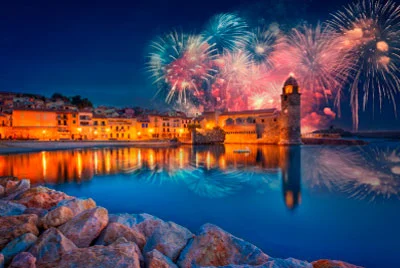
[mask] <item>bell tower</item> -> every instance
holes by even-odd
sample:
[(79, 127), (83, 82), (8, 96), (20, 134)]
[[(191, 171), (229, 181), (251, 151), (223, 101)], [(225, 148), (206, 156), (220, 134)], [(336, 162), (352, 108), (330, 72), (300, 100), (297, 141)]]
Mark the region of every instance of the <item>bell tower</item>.
[(281, 109), (280, 132), (280, 138), (279, 145), (298, 145), (302, 143), (301, 138), (301, 126), (300, 122), (301, 118), (300, 115), (301, 101), (300, 97), (301, 97), (298, 84), (295, 78), (291, 75), (284, 84), (282, 93), (281, 98)]

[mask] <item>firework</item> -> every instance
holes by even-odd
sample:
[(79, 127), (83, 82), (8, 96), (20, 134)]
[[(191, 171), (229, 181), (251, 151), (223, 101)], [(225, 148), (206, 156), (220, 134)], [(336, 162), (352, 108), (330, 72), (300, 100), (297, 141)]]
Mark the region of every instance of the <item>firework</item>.
[(274, 66), (272, 59), (273, 59), (272, 55), (275, 51), (277, 46), (278, 32), (276, 31), (269, 30), (258, 27), (253, 31), (251, 32), (249, 40), (246, 44), (245, 49), (249, 55), (251, 60), (257, 65), (265, 67), (267, 71), (268, 70), (272, 69)]
[(327, 101), (332, 92), (336, 92), (341, 89), (348, 77), (350, 64), (343, 56), (345, 52), (340, 45), (342, 41), (331, 28), (318, 25), (316, 27), (304, 26), (295, 29), (283, 40), (279, 55), (278, 68), (287, 69), (286, 73), (293, 72), (302, 87), (302, 91), (309, 91), (315, 94), (324, 96)]
[(379, 197), (388, 199), (394, 197), (400, 198), (400, 148), (380, 147), (372, 147), (353, 149), (337, 149), (324, 147), (307, 152), (303, 160), (308, 164), (313, 163), (314, 168), (305, 170), (303, 178), (311, 188), (317, 189), (324, 188), (333, 191), (338, 191), (346, 193), (353, 198), (374, 200)]
[(249, 34), (248, 31), (248, 26), (245, 20), (238, 16), (230, 13), (224, 14), (219, 14), (212, 17), (206, 28), (202, 34), (209, 44), (215, 47), (221, 55), (225, 50), (235, 50), (239, 47), (243, 47), (248, 41)]
[(195, 36), (180, 34), (174, 32), (162, 38), (152, 44), (153, 51), (150, 55), (149, 64), (148, 68), (155, 83), (159, 85), (159, 90), (157, 94), (166, 88), (167, 89), (166, 100), (169, 104), (173, 98), (177, 97), (177, 103), (186, 102), (188, 98), (198, 98), (203, 94), (204, 86), (213, 76), (216, 72), (213, 66), (213, 48), (199, 36)]
[(255, 88), (259, 90), (252, 91), (254, 92), (250, 94), (249, 101), (249, 108), (254, 109), (255, 109), (278, 108), (280, 104), (280, 88), (281, 86), (276, 83), (272, 82), (271, 84), (267, 79), (267, 83), (261, 83), (262, 85), (261, 87), (257, 87)]
[(369, 99), (375, 100), (375, 96), (379, 97), (380, 108), (384, 98), (389, 98), (393, 104), (394, 110), (396, 111), (395, 95), (400, 89), (399, 71), (400, 31), (400, 6), (391, 0), (361, 0), (342, 8), (344, 9), (334, 14), (330, 24), (338, 30), (343, 36), (343, 41), (342, 46), (349, 50), (349, 56), (353, 58), (354, 64), (353, 80), (350, 88), (351, 92), (351, 104), (353, 115), (353, 125), (355, 130), (358, 130), (359, 118), (359, 105), (360, 91), (362, 96), (363, 109), (365, 109)]

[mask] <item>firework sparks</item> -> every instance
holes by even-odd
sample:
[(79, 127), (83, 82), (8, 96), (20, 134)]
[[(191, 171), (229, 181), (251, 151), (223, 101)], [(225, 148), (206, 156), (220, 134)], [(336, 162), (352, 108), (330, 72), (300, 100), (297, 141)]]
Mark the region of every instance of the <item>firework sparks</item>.
[(208, 25), (203, 33), (204, 38), (213, 46), (217, 49), (217, 51), (221, 54), (226, 50), (235, 50), (239, 47), (243, 47), (248, 41), (249, 34), (248, 31), (248, 26), (245, 20), (238, 16), (230, 13), (224, 14), (219, 14), (212, 17)]
[(370, 97), (374, 101), (376, 94), (379, 98), (380, 107), (382, 108), (382, 103), (384, 98), (388, 98), (393, 104), (394, 110), (396, 110), (395, 94), (399, 92), (400, 88), (399, 72), (400, 46), (399, 36), (400, 34), (400, 6), (393, 1), (369, 0), (361, 0), (346, 7), (342, 10), (334, 14), (330, 24), (334, 27), (342, 34), (344, 39), (343, 46), (347, 48), (354, 62), (353, 82), (351, 88), (351, 104), (353, 115), (353, 121), (354, 129), (357, 130), (359, 122), (359, 93), (363, 94), (362, 101), (364, 111)]
[(188, 36), (174, 32), (163, 38), (159, 38), (159, 41), (152, 44), (153, 51), (150, 55), (149, 68), (155, 83), (161, 84), (158, 94), (167, 84), (168, 93), (166, 95), (166, 100), (169, 104), (173, 98), (177, 95), (177, 103), (186, 102), (188, 97), (196, 97), (202, 94), (203, 84), (212, 79), (216, 71), (213, 67), (213, 61), (214, 59), (212, 46), (211, 46), (199, 36)]

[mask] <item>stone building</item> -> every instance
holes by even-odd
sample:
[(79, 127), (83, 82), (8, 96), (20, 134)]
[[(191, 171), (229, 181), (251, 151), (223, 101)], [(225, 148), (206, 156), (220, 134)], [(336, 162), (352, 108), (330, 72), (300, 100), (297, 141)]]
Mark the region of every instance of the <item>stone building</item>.
[(298, 84), (294, 77), (289, 77), (284, 84), (281, 97), (281, 111), (274, 108), (269, 109), (226, 112), (206, 112), (203, 114), (202, 129), (212, 129), (215, 127), (221, 127), (225, 132), (225, 143), (249, 143), (271, 144), (294, 145), (301, 144), (300, 107), (300, 93)]

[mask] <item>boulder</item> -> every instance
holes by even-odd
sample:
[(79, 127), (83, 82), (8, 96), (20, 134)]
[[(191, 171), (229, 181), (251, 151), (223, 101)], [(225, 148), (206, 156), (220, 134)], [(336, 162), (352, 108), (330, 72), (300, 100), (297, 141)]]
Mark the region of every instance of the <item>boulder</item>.
[(25, 206), (20, 204), (9, 201), (4, 201), (0, 200), (0, 215), (1, 217), (6, 216), (11, 216), (23, 214), (26, 208)]
[(0, 186), (6, 187), (4, 186), (6, 185), (8, 181), (18, 181), (20, 180), (16, 177), (10, 176), (1, 176), (0, 179)]
[(57, 207), (57, 208), (48, 212), (45, 216), (40, 219), (40, 226), (45, 229), (48, 229), (52, 227), (57, 227), (65, 223), (71, 219), (72, 219), (74, 215), (71, 209), (67, 207), (63, 206), (59, 207)]
[(98, 245), (86, 248), (75, 249), (67, 253), (63, 254), (62, 258), (53, 266), (60, 268), (66, 267), (85, 268), (96, 268), (100, 267), (105, 268), (140, 268), (140, 252), (136, 244), (131, 242), (125, 243), (113, 244), (109, 246), (104, 246)]
[(96, 207), (96, 204), (94, 200), (90, 198), (86, 199), (75, 198), (71, 199), (68, 199), (60, 201), (57, 205), (57, 207), (62, 207), (60, 206), (67, 207), (72, 211), (74, 216), (75, 216), (86, 210), (91, 209)]
[(47, 188), (48, 187), (39, 186), (30, 189), (18, 196), (16, 202), (24, 205), (29, 208), (41, 208), (47, 210), (56, 205), (62, 200), (68, 199), (72, 199), (72, 197), (67, 195), (64, 193)]
[(22, 252), (17, 255), (16, 255), (12, 261), (11, 266), (10, 264), (9, 268), (36, 268), (36, 259), (33, 255), (28, 252)]
[(144, 248), (144, 254), (153, 250), (156, 249), (175, 262), (183, 248), (185, 247), (189, 239), (193, 238), (194, 235), (187, 229), (179, 225), (172, 222), (168, 222), (161, 224), (155, 228), (152, 234), (147, 240), (146, 244)]
[(9, 181), (6, 183), (5, 190), (5, 198), (2, 199), (8, 200), (12, 200), (16, 198), (18, 196), (30, 189), (30, 181), (26, 179), (24, 179), (17, 182), (18, 181)]
[(45, 229), (52, 227), (57, 227), (65, 223), (71, 219), (75, 216), (84, 211), (96, 207), (96, 204), (91, 198), (87, 199), (83, 199), (75, 198), (73, 199), (68, 199), (60, 201), (57, 206), (50, 210), (40, 221), (40, 225)]
[(247, 242), (228, 233), (216, 226), (211, 224), (205, 224), (200, 229), (198, 235), (193, 238), (183, 250), (181, 253), (177, 264), (181, 267), (206, 266), (246, 265), (246, 264), (255, 266), (263, 264), (267, 262), (270, 257), (264, 253), (257, 247)]
[(167, 257), (157, 250), (155, 249), (146, 254), (146, 267), (149, 268), (178, 268), (178, 266), (176, 264), (172, 262), (172, 260)]
[(115, 223), (109, 223), (107, 227), (103, 230), (96, 242), (96, 245), (108, 245), (113, 243), (119, 238), (125, 238), (126, 240), (127, 241), (136, 243), (140, 249), (144, 249), (143, 248), (146, 243), (146, 241), (144, 235), (140, 232), (133, 228), (130, 228), (122, 224), (114, 222)]
[(4, 261), (4, 257), (1, 253), (0, 256), (0, 268), (4, 268), (5, 264)]
[(4, 187), (0, 185), (0, 198), (2, 198), (5, 194), (5, 188)]
[(31, 233), (37, 236), (39, 234), (39, 230), (37, 228), (38, 219), (37, 215), (29, 214), (25, 214), (21, 215), (15, 216), (0, 217), (0, 250), (4, 248), (4, 246), (14, 239), (26, 233)]
[(322, 259), (323, 260), (319, 260), (312, 262), (312, 264), (314, 268), (362, 268), (362, 267), (354, 265), (341, 261), (334, 260), (330, 260)]
[[(259, 265), (254, 266), (252, 265), (233, 265), (219, 266), (219, 268), (313, 268), (312, 264), (311, 264), (307, 262), (291, 258), (287, 259), (271, 258), (266, 263)], [(209, 266), (207, 267), (201, 267), (204, 268), (216, 268), (216, 266)]]
[(63, 254), (77, 248), (74, 243), (64, 236), (60, 231), (55, 228), (50, 228), (43, 233), (38, 239), (35, 244), (31, 247), (29, 251), (37, 260), (37, 265), (47, 266), (51, 266), (53, 262), (54, 262), (60, 259), (62, 254)]
[(154, 230), (160, 225), (164, 223), (165, 222), (156, 217), (149, 214), (143, 213), (141, 214), (116, 214), (110, 215), (110, 223), (113, 222), (117, 222), (125, 225), (131, 228), (135, 228), (142, 233), (145, 237), (147, 239), (151, 236)]
[(102, 231), (108, 224), (108, 213), (106, 209), (101, 207), (97, 207), (83, 212), (79, 214), (69, 221), (58, 228), (62, 233), (79, 247), (87, 247), (91, 244), (93, 240), (97, 238)]
[(34, 214), (38, 216), (40, 218), (44, 216), (48, 213), (48, 210), (39, 208), (27, 208), (24, 212), (23, 214)]
[(35, 243), (37, 239), (37, 236), (31, 233), (26, 233), (16, 238), (10, 242), (2, 249), (1, 254), (3, 254), (5, 259), (5, 263), (9, 263), (12, 259), (15, 256), (19, 253), (25, 251)]

